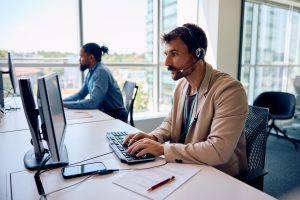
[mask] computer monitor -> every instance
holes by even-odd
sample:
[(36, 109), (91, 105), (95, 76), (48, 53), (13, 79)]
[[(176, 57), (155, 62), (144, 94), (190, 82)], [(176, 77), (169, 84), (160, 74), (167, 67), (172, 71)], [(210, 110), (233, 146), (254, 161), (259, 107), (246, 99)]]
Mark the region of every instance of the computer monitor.
[(4, 96), (4, 91), (10, 92), (10, 89), (6, 89), (4, 88), (3, 79), (3, 74), (9, 74), (10, 82), (11, 82), (11, 86), (13, 90), (13, 94), (17, 94), (17, 86), (16, 81), (17, 81), (15, 73), (15, 71), (14, 67), (12, 63), (11, 54), (12, 53), (8, 52), (8, 60), (7, 65), (8, 63), (8, 71), (2, 71), (0, 74), (0, 107), (5, 107)]
[[(29, 79), (20, 79), (19, 82), (20, 93), (25, 113), (30, 130), (32, 138), (33, 149), (31, 149), (24, 155), (24, 164), (26, 168), (31, 170), (53, 168), (60, 167), (68, 165), (68, 157), (67, 150), (64, 144), (64, 138), (67, 125), (61, 96), (58, 76), (55, 72), (51, 74), (38, 78), (38, 86), (37, 99), (38, 109), (36, 107), (30, 81)], [(45, 150), (43, 140), (46, 141), (49, 151)], [(51, 158), (42, 166), (41, 165), (48, 156)]]
[(11, 54), (12, 53), (8, 52), (8, 71), (11, 83), (11, 84), (14, 94), (17, 94), (17, 85), (16, 83), (17, 79), (16, 81), (15, 69), (12, 63)]

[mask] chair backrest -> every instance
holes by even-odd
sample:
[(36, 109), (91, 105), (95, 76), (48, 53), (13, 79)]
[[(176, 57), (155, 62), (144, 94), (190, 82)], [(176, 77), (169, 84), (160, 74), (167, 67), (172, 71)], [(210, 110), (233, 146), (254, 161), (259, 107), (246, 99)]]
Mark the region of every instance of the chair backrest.
[(125, 81), (122, 92), (123, 92), (124, 97), (123, 95), (126, 111), (127, 109), (128, 114), (130, 117), (130, 123), (133, 127), (134, 126), (133, 117), (133, 112), (134, 104), (138, 89), (138, 87), (135, 82)]
[(296, 100), (294, 95), (286, 92), (282, 92), (273, 91), (269, 92), (264, 92), (262, 93), (254, 100), (253, 105), (256, 106), (268, 108), (270, 114), (273, 119), (290, 119), (294, 116), (296, 103)]
[(246, 148), (246, 149), (248, 165), (248, 170), (249, 170), (257, 168), (264, 168), (265, 162), (265, 155), (266, 149), (267, 135), (268, 117), (269, 113), (268, 109), (260, 107), (253, 106), (249, 106), (249, 110), (245, 125)]

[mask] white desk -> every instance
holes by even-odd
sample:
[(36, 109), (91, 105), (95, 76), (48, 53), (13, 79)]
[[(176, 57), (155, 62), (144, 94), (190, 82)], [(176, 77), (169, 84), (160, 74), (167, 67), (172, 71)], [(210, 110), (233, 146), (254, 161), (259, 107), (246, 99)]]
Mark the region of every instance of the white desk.
[[(240, 200), (247, 199), (251, 200), (255, 199), (266, 200), (274, 198), (239, 181), (210, 166), (206, 166), (198, 165), (201, 171), (173, 193), (166, 199), (228, 199), (232, 200), (236, 199)], [(106, 142), (105, 133), (109, 131), (125, 130), (129, 132), (134, 132), (138, 130), (118, 120), (108, 120), (97, 122), (69, 125), (67, 131), (65, 142), (68, 152), (70, 163), (82, 160), (112, 151)], [(14, 132), (13, 134), (9, 133), (0, 134), (0, 161), (1, 165), (0, 172), (0, 195), (0, 199), (10, 199), (10, 181), (9, 176), (10, 172), (16, 172), (24, 169), (23, 162), (23, 156), (30, 147), (29, 139), (30, 135), (28, 130)], [(74, 188), (61, 191), (47, 197), (49, 199), (102, 199), (144, 199), (144, 197), (113, 184), (112, 181), (127, 172), (123, 172), (102, 176), (97, 176)], [(14, 199), (38, 199), (36, 188), (33, 179), (33, 173), (25, 171), (20, 173), (23, 177), (22, 184), (15, 183), (12, 191)], [(59, 188), (82, 179), (81, 178), (65, 181), (59, 173), (60, 169), (42, 174), (42, 179), (46, 192), (49, 192), (49, 188)], [(132, 167), (125, 164), (120, 163), (113, 153), (95, 160), (102, 161), (109, 168), (127, 168)], [(178, 163), (178, 168), (182, 165)], [(148, 163), (137, 166), (147, 165)], [(13, 173), (14, 178), (16, 173)], [(131, 166), (136, 167), (137, 165)]]
[[(114, 118), (110, 116), (103, 112), (96, 109), (83, 110), (75, 109), (65, 109), (66, 118), (67, 120), (67, 124), (74, 124), (92, 122), (98, 121), (113, 120)], [(21, 104), (20, 109), (9, 111), (6, 112), (5, 116), (1, 119), (0, 126), (0, 133), (7, 132), (23, 130), (25, 130), (29, 129), (26, 117), (23, 109)]]
[(97, 109), (74, 109), (65, 109), (65, 113), (67, 122), (67, 124), (71, 125), (72, 124), (86, 123), (91, 122), (103, 121), (110, 120), (114, 120), (114, 118), (107, 114)]

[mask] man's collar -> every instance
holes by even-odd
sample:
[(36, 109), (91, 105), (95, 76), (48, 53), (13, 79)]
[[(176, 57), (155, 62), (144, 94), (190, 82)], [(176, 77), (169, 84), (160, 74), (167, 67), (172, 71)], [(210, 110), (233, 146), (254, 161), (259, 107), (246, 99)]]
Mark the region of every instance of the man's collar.
[(89, 72), (93, 72), (100, 63), (99, 61), (98, 63), (96, 63), (93, 67), (89, 68)]
[(207, 92), (209, 85), (209, 84), (211, 77), (213, 69), (211, 65), (207, 63), (205, 63), (205, 74), (204, 78), (200, 87), (200, 91), (203, 95), (204, 94)]

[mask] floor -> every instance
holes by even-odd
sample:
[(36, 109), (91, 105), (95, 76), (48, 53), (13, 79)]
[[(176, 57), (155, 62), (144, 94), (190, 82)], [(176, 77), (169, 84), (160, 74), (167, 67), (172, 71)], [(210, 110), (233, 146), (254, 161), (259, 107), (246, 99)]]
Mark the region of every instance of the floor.
[(286, 129), (289, 137), (294, 139), (298, 145), (298, 148), (295, 148), (291, 142), (280, 136), (278, 138), (274, 133), (268, 137), (266, 154), (266, 158), (265, 167), (270, 173), (265, 176), (264, 187), (264, 191), (274, 197), (281, 199), (285, 195), (296, 189), (300, 191), (300, 119), (296, 119), (284, 124), (280, 127)]

